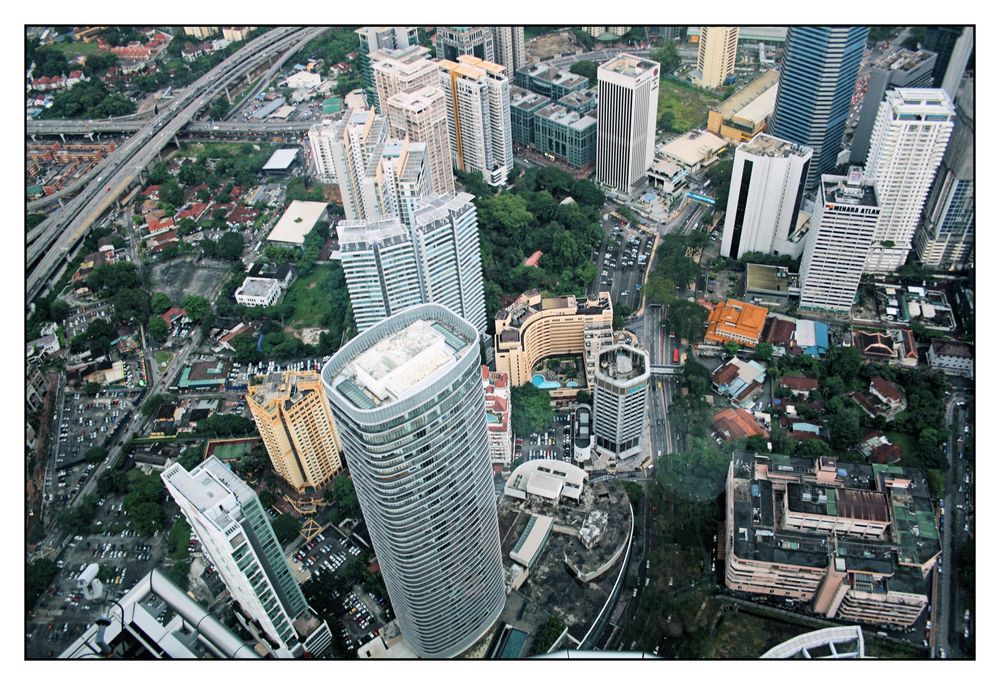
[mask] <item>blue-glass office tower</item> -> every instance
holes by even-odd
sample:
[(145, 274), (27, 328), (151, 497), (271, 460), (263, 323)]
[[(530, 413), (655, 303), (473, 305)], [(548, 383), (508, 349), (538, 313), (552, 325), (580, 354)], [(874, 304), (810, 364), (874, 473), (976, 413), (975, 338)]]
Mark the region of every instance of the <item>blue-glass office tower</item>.
[(774, 113), (767, 131), (770, 135), (810, 147), (814, 152), (806, 183), (806, 190), (816, 189), (821, 175), (833, 172), (840, 149), (856, 81), (868, 34), (868, 27), (838, 27), (807, 26), (789, 28)]

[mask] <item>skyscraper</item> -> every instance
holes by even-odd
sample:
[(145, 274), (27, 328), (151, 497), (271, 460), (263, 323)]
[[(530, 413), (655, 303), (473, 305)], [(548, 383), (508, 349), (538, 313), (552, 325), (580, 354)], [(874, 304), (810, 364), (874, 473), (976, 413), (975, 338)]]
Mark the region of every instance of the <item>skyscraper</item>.
[(821, 310), (846, 315), (850, 313), (879, 218), (879, 203), (874, 185), (864, 179), (860, 168), (852, 167), (847, 177), (823, 175), (802, 261), (800, 308), (807, 310)]
[(358, 58), (363, 78), (363, 88), (369, 105), (377, 104), (377, 99), (370, 55), (378, 51), (389, 50), (396, 50), (419, 44), (419, 32), (417, 27), (362, 27), (356, 30), (359, 40)]
[(967, 79), (959, 92), (956, 109), (955, 127), (925, 207), (925, 221), (917, 236), (917, 250), (922, 263), (931, 267), (952, 270), (966, 268), (972, 252), (974, 233), (974, 89), (972, 79)]
[(974, 48), (974, 28), (967, 25), (962, 31), (955, 43), (948, 65), (943, 77), (940, 87), (952, 98), (956, 96), (961, 82), (970, 63)]
[(872, 66), (869, 72), (869, 79), (851, 146), (850, 160), (851, 164), (864, 164), (868, 153), (872, 132), (882, 100), (888, 90), (899, 88), (924, 88), (931, 87), (936, 54), (923, 50), (915, 52), (901, 48), (883, 55)]
[(623, 460), (641, 453), (640, 442), (644, 432), (647, 386), (650, 375), (649, 358), (646, 352), (625, 344), (618, 344), (604, 349), (599, 353), (595, 377), (594, 400), (594, 432), (598, 452), (612, 459)]
[(418, 657), (443, 658), (455, 657), (474, 645), (497, 620), (506, 601), (495, 495), (488, 446), (485, 400), (480, 369), (479, 335), (473, 326), (441, 305), (424, 304), (392, 316), (347, 343), (324, 367), (323, 378), (348, 459), (359, 499), (395, 613), (404, 636)]
[(625, 54), (622, 54), (598, 66), (598, 91), (596, 169), (596, 180), (599, 185), (622, 196), (630, 195), (645, 181), (646, 174), (654, 159), (656, 117), (659, 82), (659, 63)]
[(800, 207), (812, 155), (812, 149), (762, 133), (737, 148), (734, 160), (722, 240), (721, 255), (737, 260), (747, 252), (788, 255), (798, 259), (804, 247), (799, 230)]
[(363, 332), (389, 316), (421, 302), (422, 296), (413, 243), (409, 232), (400, 222), (397, 217), (373, 221), (344, 220), (338, 223), (337, 233), (341, 254), (341, 263), (349, 292), (355, 324), (359, 332)]
[(379, 112), (387, 114), (386, 105), (389, 98), (398, 93), (408, 91), (425, 86), (438, 86), (437, 65), (424, 57), (405, 60), (390, 57), (386, 57), (372, 63), (372, 70), (374, 75), (375, 89)]
[(512, 78), (518, 68), (526, 63), (525, 50), (524, 26), (494, 26), (490, 28), (493, 34), (494, 52), (494, 61), (504, 66), (508, 77)]
[(276, 472), (293, 487), (300, 492), (307, 488), (320, 489), (342, 470), (339, 441), (328, 404), (322, 395), (322, 386), (318, 373), (289, 371), (268, 374), (263, 383), (250, 386), (247, 391), (246, 400)]
[(735, 73), (735, 67), (739, 34), (739, 27), (731, 26), (702, 26), (698, 48), (697, 68), (701, 75), (699, 83), (702, 87), (714, 89), (720, 87), (731, 74)]
[(905, 263), (922, 213), (927, 195), (948, 144), (953, 127), (954, 109), (948, 96), (942, 89), (899, 89), (888, 92), (879, 109), (864, 175), (876, 186), (881, 210), (868, 261), (865, 270), (870, 273), (883, 273), (895, 270)]
[(431, 191), (435, 194), (451, 193), (455, 191), (450, 144), (446, 100), (443, 92), (438, 85), (436, 70), (433, 85), (397, 93), (389, 98), (384, 109), (389, 117), (391, 136), (425, 143), (429, 168)]
[(438, 61), (440, 84), (446, 96), (451, 151), (455, 167), (464, 172), (478, 171), (486, 183), (492, 186), (506, 185), (507, 177), (513, 167), (509, 82), (503, 66), (467, 55), (460, 55), (455, 62), (447, 60)]
[(486, 331), (486, 314), (477, 220), (472, 194), (462, 193), (428, 197), (416, 208), (409, 231), (395, 220), (372, 222), (342, 221), (338, 226), (342, 262), (358, 330), (363, 331), (384, 318), (417, 303), (437, 303), (445, 306), (474, 325), (482, 335)]
[(291, 571), (265, 512), (253, 490), (216, 458), (211, 457), (189, 473), (180, 463), (174, 463), (161, 474), (162, 480), (201, 543), (202, 547), (230, 594), (250, 619), (256, 622), (273, 644), (274, 653), (280, 657), (299, 657), (314, 641), (329, 644), (330, 632), (326, 622), (320, 624), (313, 615)]
[(805, 188), (808, 193), (817, 187), (821, 175), (830, 173), (835, 167), (868, 34), (868, 27), (791, 26), (788, 31), (775, 109), (767, 131), (770, 135), (813, 148), (814, 155)]
[[(973, 49), (973, 28), (956, 25), (932, 26), (928, 27), (921, 47), (936, 54), (937, 58), (934, 66), (932, 87), (942, 87), (954, 98), (957, 91), (958, 82), (969, 64)], [(950, 90), (945, 87), (946, 75), (950, 70), (953, 75), (949, 82), (956, 89)]]
[(494, 47), (494, 33), (491, 26), (439, 26), (436, 31), (434, 40), (436, 55), (441, 60), (457, 61), (460, 56), (469, 55), (488, 62), (496, 62), (497, 58)]

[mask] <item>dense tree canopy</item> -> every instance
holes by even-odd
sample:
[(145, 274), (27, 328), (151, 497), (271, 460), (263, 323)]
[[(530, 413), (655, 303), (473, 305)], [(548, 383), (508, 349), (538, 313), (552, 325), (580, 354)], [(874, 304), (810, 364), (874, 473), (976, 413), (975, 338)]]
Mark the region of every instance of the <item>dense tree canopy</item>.
[(679, 497), (705, 502), (713, 500), (723, 492), (730, 459), (709, 439), (690, 435), (687, 440), (687, 447), (685, 451), (665, 456), (660, 459), (657, 475), (663, 485)]
[(522, 436), (539, 432), (546, 429), (552, 422), (554, 414), (548, 393), (529, 383), (522, 386), (513, 388), (511, 397), (512, 427), (515, 434)]

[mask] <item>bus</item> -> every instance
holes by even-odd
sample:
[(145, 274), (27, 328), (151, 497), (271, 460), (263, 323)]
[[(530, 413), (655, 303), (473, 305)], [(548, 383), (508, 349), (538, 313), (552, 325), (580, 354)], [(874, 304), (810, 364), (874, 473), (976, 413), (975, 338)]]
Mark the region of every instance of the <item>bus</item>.
[(676, 365), (680, 363), (679, 360), (679, 350), (676, 346), (673, 351), (673, 363)]

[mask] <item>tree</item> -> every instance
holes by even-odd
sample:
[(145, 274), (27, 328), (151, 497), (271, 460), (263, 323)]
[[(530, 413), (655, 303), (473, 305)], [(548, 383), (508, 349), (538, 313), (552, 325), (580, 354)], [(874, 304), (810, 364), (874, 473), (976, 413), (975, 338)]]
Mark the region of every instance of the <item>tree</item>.
[(257, 361), (260, 357), (257, 347), (257, 338), (253, 335), (249, 333), (241, 333), (232, 339), (232, 345), (234, 349), (236, 361), (242, 364)]
[(772, 344), (767, 342), (761, 342), (756, 346), (753, 357), (756, 361), (769, 362), (773, 355), (774, 349)]
[(728, 196), (734, 161), (733, 159), (725, 159), (718, 162), (709, 169), (706, 173), (706, 177), (711, 187), (715, 189), (716, 202), (715, 207), (720, 210), (725, 210), (728, 202)]
[(634, 312), (625, 302), (616, 302), (613, 308), (613, 328), (617, 330), (625, 329), (626, 324), (626, 320), (632, 316)]
[(331, 507), (327, 515), (331, 523), (338, 525), (344, 518), (357, 517), (360, 513), (360, 506), (352, 479), (345, 475), (339, 475), (333, 479), (331, 486), (326, 496), (327, 501), (331, 501)]
[(588, 78), (591, 86), (595, 85), (597, 82), (597, 62), (586, 60), (582, 60), (573, 64), (570, 68), (570, 72)]
[(680, 300), (671, 304), (668, 311), (668, 319), (670, 330), (682, 338), (691, 341), (697, 340), (703, 337), (708, 314), (705, 308), (696, 303), (685, 300)]
[(540, 432), (552, 423), (554, 415), (548, 393), (538, 388), (532, 382), (521, 386), (513, 388), (511, 397), (512, 413), (512, 425), (514, 433), (518, 435), (526, 435)]
[(562, 621), (555, 617), (550, 617), (538, 632), (530, 650), (530, 655), (533, 656), (547, 653), (555, 644), (567, 627)]
[(38, 599), (54, 579), (58, 572), (58, 568), (55, 561), (49, 558), (41, 558), (33, 561), (27, 565), (25, 575), (25, 607), (27, 612), (33, 608)]
[(861, 428), (858, 415), (854, 410), (845, 408), (834, 413), (829, 419), (827, 424), (831, 445), (838, 450), (845, 450), (855, 445), (861, 437)]
[(940, 470), (935, 468), (931, 468), (926, 470), (929, 491), (931, 496), (935, 498), (939, 498), (943, 496), (945, 491), (945, 480), (944, 476)]
[(727, 356), (731, 357), (736, 356), (740, 349), (739, 344), (734, 341), (728, 341), (724, 343), (724, 349)]
[(294, 539), (300, 532), (301, 526), (298, 520), (292, 514), (284, 513), (277, 517), (271, 522), (276, 536), (281, 544), (285, 544)]
[(183, 190), (176, 180), (170, 178), (160, 186), (159, 195), (161, 202), (167, 203), (176, 207), (183, 203)]
[(177, 560), (182, 560), (188, 558), (189, 554), (188, 549), (192, 531), (184, 516), (179, 516), (174, 523), (168, 535), (167, 541), (169, 550), (170, 558)]
[(664, 75), (675, 71), (681, 64), (681, 60), (676, 47), (673, 41), (666, 41), (655, 53), (653, 59), (661, 64), (661, 71)]
[(163, 343), (167, 338), (169, 334), (169, 328), (165, 321), (160, 316), (152, 315), (148, 320), (147, 325), (147, 329), (151, 337), (158, 343)]
[(172, 303), (169, 296), (161, 292), (154, 292), (150, 301), (150, 308), (153, 314), (158, 315), (162, 314), (172, 307)]
[(232, 261), (238, 260), (242, 257), (245, 246), (245, 242), (243, 237), (240, 233), (234, 232), (227, 232), (221, 236), (218, 242), (217, 249), (219, 257)]
[(194, 295), (190, 295), (183, 298), (181, 304), (182, 308), (186, 311), (186, 315), (195, 323), (202, 321), (207, 315), (211, 313), (211, 306), (207, 299), (203, 297)]
[(359, 557), (349, 556), (339, 568), (336, 575), (346, 584), (351, 585), (361, 582), (365, 579), (367, 572), (366, 564)]
[(66, 302), (57, 299), (49, 304), (49, 315), (52, 320), (56, 322), (61, 322), (66, 319), (70, 312), (71, 308)]
[(724, 490), (730, 459), (719, 450), (715, 443), (706, 438), (690, 435), (687, 441), (687, 447), (685, 451), (665, 456), (660, 459), (657, 479), (677, 497), (703, 502), (715, 500)]
[(810, 457), (826, 456), (831, 454), (831, 448), (826, 442), (820, 439), (810, 439), (798, 443), (795, 448), (795, 456)]
[(829, 374), (840, 376), (849, 386), (861, 369), (862, 361), (859, 351), (853, 347), (849, 347), (837, 346), (830, 350), (826, 359), (826, 365)]
[(88, 381), (83, 388), (83, 392), (86, 394), (92, 395), (96, 394), (101, 391), (102, 387), (98, 382)]
[(99, 463), (105, 459), (108, 455), (108, 449), (102, 446), (94, 446), (87, 449), (84, 454), (84, 458), (88, 463), (95, 464)]

